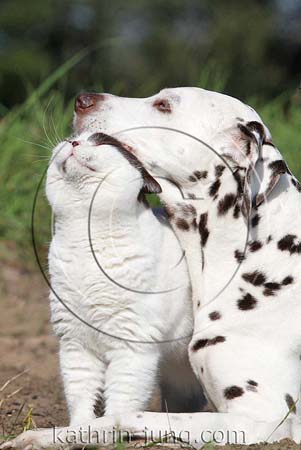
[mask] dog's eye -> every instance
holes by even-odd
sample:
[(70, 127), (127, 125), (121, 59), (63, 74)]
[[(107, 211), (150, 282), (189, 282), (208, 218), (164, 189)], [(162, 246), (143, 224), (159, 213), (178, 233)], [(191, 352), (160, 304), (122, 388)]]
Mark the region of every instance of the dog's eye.
[(160, 111), (166, 113), (171, 113), (171, 106), (168, 100), (164, 99), (160, 99), (162, 100), (156, 100), (153, 104), (154, 107)]

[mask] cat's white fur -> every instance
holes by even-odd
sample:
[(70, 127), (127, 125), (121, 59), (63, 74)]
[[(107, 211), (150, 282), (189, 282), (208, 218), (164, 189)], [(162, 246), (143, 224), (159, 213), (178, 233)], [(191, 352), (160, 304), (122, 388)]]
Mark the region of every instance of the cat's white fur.
[[(166, 386), (169, 381), (161, 378), (168, 373), (163, 367), (172, 365), (174, 359), (185, 374), (179, 382), (174, 374), (170, 374), (170, 380), (174, 378), (183, 397), (191, 396), (195, 380), (187, 358), (187, 346), (192, 330), (191, 294), (185, 261), (182, 257), (182, 251), (171, 228), (161, 223), (146, 204), (137, 199), (144, 183), (141, 174), (115, 147), (95, 145), (83, 135), (78, 137), (76, 145), (69, 142), (62, 143), (54, 150), (52, 160), (48, 170), (46, 192), (55, 217), (55, 229), (49, 252), (49, 267), (52, 289), (50, 296), (51, 314), (54, 329), (60, 340), (60, 364), (72, 425), (84, 423), (95, 418), (95, 405), (101, 402), (107, 415), (142, 410), (147, 408), (157, 380)], [(63, 303), (77, 315), (72, 314)], [(158, 373), (159, 366), (163, 369)]]

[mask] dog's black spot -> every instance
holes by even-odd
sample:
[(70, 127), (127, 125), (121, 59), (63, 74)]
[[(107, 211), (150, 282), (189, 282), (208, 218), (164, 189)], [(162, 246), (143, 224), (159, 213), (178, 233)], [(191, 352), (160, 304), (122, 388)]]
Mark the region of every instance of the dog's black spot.
[(200, 349), (205, 347), (207, 345), (208, 341), (208, 339), (201, 339), (197, 341), (196, 341), (193, 346), (192, 349), (194, 351), (196, 351)]
[(222, 343), (226, 341), (226, 338), (223, 336), (217, 336), (217, 337), (210, 339), (209, 338), (208, 345), (216, 345), (218, 343)]
[(194, 217), (191, 223), (192, 226), (195, 231), (197, 228), (197, 221), (195, 217)]
[(201, 367), (201, 373), (205, 372), (204, 371), (203, 367)]
[(278, 241), (278, 249), (282, 251), (289, 251), (290, 254), (297, 254), (301, 253), (301, 242), (295, 242), (295, 239), (297, 239), (297, 235), (288, 234)]
[(279, 283), (275, 282), (268, 282), (263, 285), (268, 289), (275, 290), (280, 290), (281, 286)]
[(244, 179), (239, 171), (244, 168), (237, 167), (239, 168), (233, 172), (233, 176), (237, 183), (237, 187), (238, 187), (237, 192), (240, 196), (243, 193), (244, 189)]
[(247, 383), (246, 390), (254, 392), (257, 392), (257, 388), (258, 384), (256, 381), (252, 380), (248, 380)]
[(221, 177), (221, 176), (223, 173), (225, 169), (225, 166), (221, 165), (217, 165), (215, 168), (215, 175), (217, 178)]
[(274, 176), (275, 175), (276, 175), (288, 172), (288, 169), (286, 164), (284, 160), (278, 160), (271, 162), (268, 166), (272, 171)]
[(242, 299), (238, 300), (237, 302), (238, 308), (244, 311), (250, 310), (254, 309), (257, 303), (257, 300), (249, 293), (245, 293), (247, 294), (243, 295)]
[(296, 403), (293, 398), (290, 394), (286, 394), (285, 396), (285, 400), (290, 412), (297, 414), (296, 413)]
[(251, 252), (255, 252), (262, 248), (262, 243), (259, 241), (253, 241), (249, 243), (249, 248)]
[(265, 288), (263, 292), (263, 295), (268, 296), (273, 296), (275, 295), (275, 291), (277, 291), (281, 289), (281, 284), (276, 282), (268, 282), (264, 284)]
[(257, 226), (260, 220), (260, 216), (257, 212), (251, 220), (251, 225), (254, 229)]
[(255, 272), (245, 273), (242, 276), (242, 277), (245, 281), (250, 283), (254, 285), (255, 286), (259, 286), (265, 283), (266, 279), (265, 275), (262, 273), (258, 271), (253, 271)]
[(275, 291), (270, 289), (264, 289), (263, 294), (265, 296), (273, 296), (275, 295)]
[(272, 235), (269, 235), (266, 242), (269, 243), (271, 242), (273, 238), (272, 239)]
[(284, 278), (282, 282), (282, 285), (286, 286), (287, 285), (292, 284), (294, 280), (292, 276), (288, 276)]
[(206, 179), (208, 175), (208, 172), (206, 171), (196, 171), (192, 174), (199, 180), (202, 179)]
[(186, 205), (182, 205), (181, 209), (184, 216), (187, 217), (191, 216), (196, 215), (197, 212), (195, 207), (193, 205), (189, 204), (184, 204)]
[(233, 194), (226, 194), (218, 203), (218, 214), (221, 215), (225, 215), (229, 210), (231, 208), (235, 205), (236, 200), (236, 196)]
[(233, 385), (225, 389), (224, 390), (224, 395), (226, 399), (231, 400), (238, 397), (242, 396), (244, 394), (244, 390), (241, 387)]
[(166, 205), (164, 208), (166, 212), (166, 214), (168, 218), (169, 219), (173, 219), (175, 216), (175, 209), (171, 207)]
[(246, 143), (246, 155), (249, 156), (251, 152), (251, 143), (252, 142), (248, 141)]
[(189, 223), (187, 222), (188, 221), (182, 218), (178, 218), (176, 221), (176, 225), (179, 229), (184, 231), (188, 231), (190, 227), (189, 228)]
[(236, 203), (234, 209), (233, 213), (233, 217), (236, 219), (239, 218), (241, 209), (239, 205), (237, 204), (239, 203)]
[(210, 346), (213, 346), (219, 343), (222, 343), (226, 341), (226, 338), (223, 336), (216, 336), (215, 338), (209, 339), (201, 339), (195, 342), (192, 348), (193, 351), (196, 351), (202, 348)]
[(197, 302), (197, 307), (200, 307), (200, 301)]
[(238, 250), (235, 250), (234, 255), (236, 260), (240, 263), (245, 259), (246, 259), (245, 253)]
[(216, 311), (214, 311), (210, 313), (209, 316), (210, 320), (215, 321), (221, 319), (221, 315), (220, 312)]
[(294, 186), (295, 186), (299, 193), (300, 191), (301, 193), (301, 186), (300, 182), (299, 182), (294, 178), (292, 178), (291, 181)]
[(216, 179), (216, 181), (212, 183), (209, 189), (209, 195), (212, 197), (216, 196), (216, 195), (218, 192), (221, 185), (221, 183), (220, 179)]
[(205, 246), (209, 236), (209, 231), (207, 226), (208, 220), (208, 213), (203, 213), (202, 215), (201, 213), (199, 224), (199, 231), (201, 238), (201, 244), (203, 248)]

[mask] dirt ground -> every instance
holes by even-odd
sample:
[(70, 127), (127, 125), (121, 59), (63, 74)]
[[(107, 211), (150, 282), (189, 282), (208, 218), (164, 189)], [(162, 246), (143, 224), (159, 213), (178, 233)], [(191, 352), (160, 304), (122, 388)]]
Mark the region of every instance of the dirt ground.
[[(9, 262), (0, 263), (0, 407), (0, 442), (21, 432), (25, 426), (36, 427), (47, 427), (68, 425), (68, 417), (58, 367), (58, 347), (56, 338), (51, 335), (47, 297), (47, 287), (39, 272), (25, 269), (18, 261), (11, 258)], [(270, 450), (300, 450), (300, 446), (295, 444), (288, 440), (284, 440), (279, 443), (247, 446), (231, 446), (221, 447), (225, 450), (235, 449)], [(207, 450), (218, 449), (219, 447), (209, 444)], [(137, 442), (134, 447), (142, 447)], [(179, 448), (177, 445), (169, 448)]]
[(32, 418), (33, 426), (44, 427), (67, 424), (68, 418), (58, 369), (57, 344), (56, 338), (51, 335), (47, 299), (47, 288), (44, 281), (39, 273), (26, 270), (13, 260), (8, 264), (0, 263), (0, 290), (1, 294), (0, 303), (0, 436), (6, 436), (18, 434), (23, 429), (27, 416), (27, 422)]

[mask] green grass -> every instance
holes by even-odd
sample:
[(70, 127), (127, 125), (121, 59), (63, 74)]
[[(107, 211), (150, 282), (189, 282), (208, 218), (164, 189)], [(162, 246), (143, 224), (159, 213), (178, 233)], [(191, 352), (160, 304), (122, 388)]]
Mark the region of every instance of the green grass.
[[(6, 116), (0, 122), (0, 176), (1, 180), (0, 201), (1, 206), (0, 225), (0, 234), (2, 242), (8, 242), (18, 248), (19, 256), (25, 260), (31, 260), (33, 255), (31, 243), (31, 217), (33, 200), (38, 183), (47, 164), (51, 148), (63, 137), (69, 134), (72, 117), (73, 101), (65, 103), (64, 96), (55, 85), (65, 77), (68, 70), (84, 55), (81, 54), (71, 60), (53, 74), (36, 90), (29, 95), (28, 100)], [(255, 98), (249, 101), (260, 113), (272, 132), (274, 141), (285, 157), (291, 169), (300, 180), (301, 176), (301, 140), (299, 135), (300, 123), (300, 114), (298, 102), (288, 94), (263, 105)], [(46, 249), (50, 234), (50, 211), (42, 190), (39, 197), (38, 208), (37, 236), (39, 244)], [(216, 75), (210, 84), (210, 74), (205, 73), (202, 79), (197, 84), (213, 89), (222, 90), (223, 86), (222, 78)], [(3, 249), (0, 248), (0, 257), (3, 258)]]
[(17, 436), (15, 434), (11, 434), (7, 435), (5, 434), (1, 435), (3, 434), (0, 434), (0, 443), (8, 441), (13, 439)]
[(299, 103), (293, 96), (293, 101), (288, 103), (289, 96), (285, 97), (276, 99), (263, 107), (259, 107), (259, 111), (272, 134), (274, 143), (280, 150), (287, 162), (290, 168), (299, 180), (301, 179), (301, 143), (300, 134), (301, 116)]
[[(31, 253), (31, 234), (30, 230), (32, 206), (35, 192), (50, 155), (50, 150), (61, 137), (69, 133), (68, 126), (71, 120), (72, 104), (64, 108), (62, 96), (54, 91), (47, 99), (35, 102), (33, 106), (6, 127), (5, 117), (0, 132), (1, 154), (0, 175), (2, 187), (0, 194), (1, 213), (0, 220), (0, 234), (2, 240), (15, 242), (22, 256), (27, 260)], [(39, 196), (38, 209), (38, 237), (41, 242), (49, 237), (48, 229), (50, 214), (46, 201), (43, 201), (44, 194), (43, 190)]]

